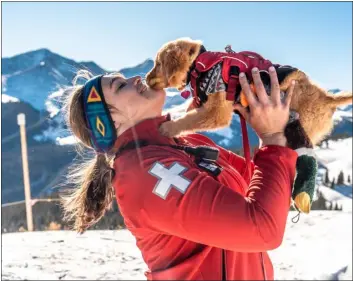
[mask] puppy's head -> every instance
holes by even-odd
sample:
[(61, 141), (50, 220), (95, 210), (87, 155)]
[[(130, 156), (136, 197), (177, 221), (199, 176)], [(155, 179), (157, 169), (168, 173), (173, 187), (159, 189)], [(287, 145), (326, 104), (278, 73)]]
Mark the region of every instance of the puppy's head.
[(146, 83), (152, 88), (158, 90), (169, 87), (176, 87), (174, 88), (182, 89), (186, 84), (187, 73), (194, 60), (196, 59), (199, 53), (202, 43), (201, 41), (188, 38), (181, 38), (169, 42), (162, 46), (158, 53), (157, 53), (153, 69), (146, 75)]

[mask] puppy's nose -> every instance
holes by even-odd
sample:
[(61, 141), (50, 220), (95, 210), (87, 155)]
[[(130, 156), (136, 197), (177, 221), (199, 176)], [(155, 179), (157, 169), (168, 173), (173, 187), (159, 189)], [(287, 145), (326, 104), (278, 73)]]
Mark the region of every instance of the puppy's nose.
[(151, 88), (155, 86), (157, 85), (155, 84), (161, 83), (161, 78), (155, 77), (156, 78), (151, 78), (147, 83)]
[(148, 73), (147, 73), (146, 78), (146, 82), (150, 88), (151, 87), (152, 87), (158, 83), (161, 79), (157, 77), (156, 76), (152, 71)]
[(150, 83), (151, 77), (152, 79), (151, 71), (147, 73), (146, 76), (146, 83), (150, 86), (151, 86)]

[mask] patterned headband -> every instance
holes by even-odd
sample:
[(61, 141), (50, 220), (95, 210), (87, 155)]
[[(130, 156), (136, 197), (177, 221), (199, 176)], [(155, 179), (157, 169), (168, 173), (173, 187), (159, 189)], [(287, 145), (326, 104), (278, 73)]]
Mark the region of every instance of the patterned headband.
[(92, 78), (85, 83), (83, 90), (83, 106), (85, 117), (90, 133), (91, 143), (95, 151), (107, 153), (113, 146), (117, 138), (116, 131), (115, 127), (106, 103), (104, 97), (101, 85), (101, 80), (103, 75), (99, 75)]

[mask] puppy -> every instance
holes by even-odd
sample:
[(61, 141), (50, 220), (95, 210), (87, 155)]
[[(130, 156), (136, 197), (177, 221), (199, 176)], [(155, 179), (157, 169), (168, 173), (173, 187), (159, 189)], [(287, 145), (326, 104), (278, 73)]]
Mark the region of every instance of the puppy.
[[(331, 94), (313, 83), (302, 71), (295, 69), (280, 80), (280, 88), (282, 92), (286, 92), (289, 88), (292, 80), (296, 80), (296, 85), (292, 98), (290, 108), (298, 113), (301, 125), (313, 145), (319, 143), (325, 136), (331, 132), (333, 126), (332, 117), (337, 107), (352, 103), (352, 92), (346, 92), (335, 94)], [(185, 38), (181, 38), (174, 41), (169, 42), (162, 46), (156, 55), (154, 67), (146, 76), (146, 82), (151, 88), (158, 89), (173, 87), (183, 91), (190, 77), (190, 71), (194, 68), (199, 56), (204, 55), (203, 45), (201, 41)], [(214, 92), (207, 94), (206, 100), (202, 103), (197, 101), (198, 97), (194, 97), (193, 104), (190, 106), (186, 115), (178, 119), (164, 123), (160, 128), (161, 134), (171, 137), (187, 133), (198, 131), (209, 131), (229, 126), (232, 119), (233, 108), (234, 102), (240, 102), (246, 107), (246, 102), (242, 95), (234, 100), (227, 100), (227, 82), (224, 88), (220, 87)], [(227, 57), (228, 53), (220, 53), (222, 57)], [(248, 59), (252, 60), (253, 56), (250, 54)], [(249, 74), (251, 70), (249, 66)]]

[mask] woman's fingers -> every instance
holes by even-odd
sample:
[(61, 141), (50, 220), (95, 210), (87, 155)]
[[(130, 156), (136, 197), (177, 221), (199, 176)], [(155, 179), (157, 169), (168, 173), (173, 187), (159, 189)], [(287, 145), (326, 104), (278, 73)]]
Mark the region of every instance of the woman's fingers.
[(239, 77), (239, 81), (241, 85), (242, 89), (243, 92), (246, 97), (247, 100), (250, 107), (254, 107), (258, 105), (258, 103), (255, 97), (253, 92), (251, 91), (250, 86), (244, 73), (240, 73)]
[(288, 108), (290, 107), (290, 105), (293, 94), (295, 86), (295, 80), (293, 80), (292, 82), (291, 80), (291, 85), (289, 89), (287, 90), (287, 94), (284, 102), (284, 106)]
[(261, 104), (267, 104), (269, 103), (269, 99), (260, 76), (260, 73), (257, 67), (252, 69), (252, 74), (257, 96)]
[(272, 65), (269, 69), (269, 73), (271, 82), (271, 98), (274, 104), (276, 105), (280, 105), (281, 103), (280, 91), (280, 87), (276, 70), (275, 69)]

